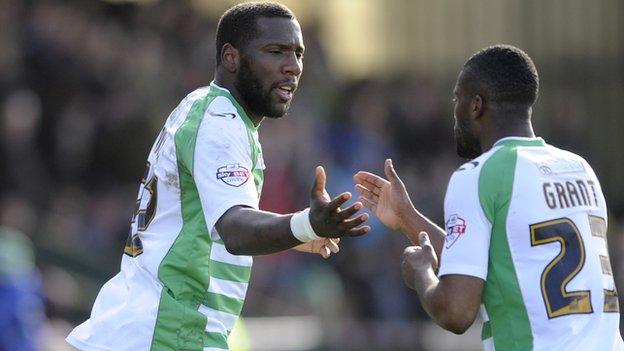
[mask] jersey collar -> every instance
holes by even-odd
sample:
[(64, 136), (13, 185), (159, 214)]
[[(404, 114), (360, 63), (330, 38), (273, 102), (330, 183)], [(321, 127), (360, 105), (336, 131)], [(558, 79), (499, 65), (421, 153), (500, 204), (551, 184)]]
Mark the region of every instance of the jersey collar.
[(240, 115), (248, 129), (252, 130), (257, 131), (259, 126), (255, 126), (251, 119), (247, 115), (245, 111), (239, 103), (230, 92), (228, 89), (218, 86), (213, 80), (210, 84), (211, 91), (212, 89), (219, 95), (224, 96), (230, 100), (236, 108), (239, 115)]
[(493, 146), (546, 146), (545, 141), (540, 137), (528, 138), (530, 137), (509, 136), (511, 137), (505, 137), (498, 140)]

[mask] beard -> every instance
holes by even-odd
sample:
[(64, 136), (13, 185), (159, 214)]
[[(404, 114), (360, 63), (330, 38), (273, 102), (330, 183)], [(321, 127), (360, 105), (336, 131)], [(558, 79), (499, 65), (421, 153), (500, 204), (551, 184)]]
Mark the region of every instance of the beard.
[(455, 128), (454, 129), (454, 136), (456, 144), (456, 150), (458, 155), (463, 158), (470, 159), (474, 159), (482, 154), (482, 149), (480, 143), (473, 130), (473, 129), (468, 122), (462, 122), (458, 120)]
[(290, 106), (289, 102), (284, 109), (272, 103), (271, 93), (273, 88), (272, 86), (267, 89), (263, 89), (262, 83), (257, 75), (252, 71), (250, 61), (244, 56), (242, 56), (240, 70), (236, 79), (235, 86), (244, 100), (245, 105), (255, 114), (259, 116), (271, 118), (281, 118), (287, 113)]

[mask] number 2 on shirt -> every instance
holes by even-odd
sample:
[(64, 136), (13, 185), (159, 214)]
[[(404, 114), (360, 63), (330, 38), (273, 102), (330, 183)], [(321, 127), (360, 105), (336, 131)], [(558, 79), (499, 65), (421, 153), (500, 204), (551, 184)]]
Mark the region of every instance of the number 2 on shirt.
[[(530, 225), (531, 246), (537, 246), (555, 242), (559, 242), (561, 246), (561, 251), (543, 270), (540, 281), (542, 294), (549, 319), (572, 314), (578, 314), (593, 313), (593, 308), (591, 302), (591, 290), (585, 290), (567, 291), (566, 286), (581, 270), (585, 264), (586, 254), (585, 246), (580, 232), (574, 222), (566, 217)], [(605, 298), (603, 312), (619, 312), (616, 291), (603, 289)], [(606, 239), (606, 222), (601, 217), (589, 216), (593, 236), (599, 236)], [(610, 267), (608, 257), (600, 255), (604, 274), (610, 274)]]

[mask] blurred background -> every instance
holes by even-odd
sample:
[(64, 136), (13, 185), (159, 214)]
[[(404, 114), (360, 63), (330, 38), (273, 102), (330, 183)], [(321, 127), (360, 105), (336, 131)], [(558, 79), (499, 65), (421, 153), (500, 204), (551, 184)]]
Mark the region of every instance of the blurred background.
[[(100, 286), (117, 272), (147, 154), (167, 115), (187, 93), (213, 80), (215, 28), (220, 14), (237, 1), (216, 0), (90, 1), (64, 0), (34, 1), (0, 0), (0, 253), (0, 350), (69, 350), (63, 339), (72, 327), (86, 319)], [(521, 47), (534, 59), (541, 77), (540, 97), (533, 114), (536, 133), (552, 144), (577, 152), (589, 160), (601, 180), (610, 209), (609, 248), (619, 290), (624, 292), (624, 137), (624, 2), (617, 0), (471, 0), (283, 0), (301, 20), (306, 48), (303, 79), (288, 118), (264, 121), (260, 131), (267, 167), (261, 208), (286, 214), (306, 206), (316, 164), (327, 167), (330, 194), (353, 190), (352, 174), (361, 169), (381, 173), (384, 158), (392, 157), (418, 208), (441, 225), (444, 192), (451, 172), (463, 162), (455, 155), (452, 134), (452, 90), (459, 68), (472, 53), (494, 43), (507, 43)], [(480, 322), (464, 336), (453, 336), (432, 324), (400, 277), (401, 254), (408, 241), (373, 221), (374, 231), (360, 239), (343, 239), (341, 253), (326, 261), (314, 256), (291, 252), (257, 258), (243, 315), (245, 321), (232, 341), (232, 350), (480, 350)]]

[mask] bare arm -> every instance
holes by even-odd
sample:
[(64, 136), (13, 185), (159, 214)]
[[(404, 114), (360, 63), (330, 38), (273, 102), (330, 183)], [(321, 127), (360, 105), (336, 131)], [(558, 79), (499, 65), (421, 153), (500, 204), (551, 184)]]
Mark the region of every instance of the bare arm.
[[(226, 211), (216, 223), (217, 229), (223, 240), (227, 250), (232, 254), (243, 255), (255, 255), (268, 254), (281, 251), (303, 244), (293, 236), (290, 225), (292, 214), (282, 215), (242, 206), (235, 206)], [(322, 238), (337, 238), (345, 236), (358, 236), (364, 234), (371, 229), (367, 226), (357, 227), (368, 219), (368, 215), (364, 214), (351, 218), (363, 205), (357, 202), (345, 209), (339, 208), (351, 197), (350, 193), (343, 193), (330, 201), (329, 195), (325, 189), (326, 177), (323, 167), (317, 167), (315, 182), (311, 192), (310, 211), (310, 222), (315, 233)], [(327, 241), (330, 249), (338, 241)]]
[(267, 254), (286, 250), (302, 243), (292, 235), (290, 227), (290, 219), (293, 215), (280, 215), (273, 213), (256, 210), (248, 207), (236, 206), (229, 209), (219, 220), (216, 225), (217, 229), (221, 236), (228, 251), (233, 254), (250, 255)]
[(432, 233), (430, 237), (432, 246), (435, 250), (435, 252), (441, 254), (443, 245), (444, 245), (446, 234), (444, 230), (429, 219), (420, 213), (417, 209), (412, 206), (412, 209), (403, 221), (403, 225), (399, 229), (414, 245), (418, 244), (418, 236), (420, 232)]
[[(354, 177), (356, 184), (356, 190), (360, 193), (363, 204), (374, 212), (379, 219), (388, 227), (402, 232), (415, 245), (405, 249), (402, 267), (402, 274), (406, 285), (417, 293), (422, 306), (436, 323), (445, 329), (458, 334), (465, 332), (473, 323), (479, 309), (484, 281), (478, 278), (464, 275), (446, 275), (440, 278), (436, 275), (446, 235), (445, 231), (419, 212), (413, 205), (403, 183), (394, 169), (391, 160), (386, 160), (384, 169), (387, 180), (367, 172), (358, 172)], [(428, 233), (432, 233), (430, 240)]]
[(367, 207), (373, 211), (383, 224), (392, 229), (400, 231), (415, 245), (419, 243), (418, 234), (423, 231), (431, 234), (431, 241), (436, 253), (441, 253), (445, 238), (445, 231), (419, 212), (414, 206), (408, 194), (404, 184), (395, 171), (391, 159), (385, 161), (384, 169), (387, 180), (372, 173), (360, 171), (354, 177), (356, 184), (355, 188), (361, 196), (360, 200)]
[(462, 334), (471, 326), (475, 319), (481, 302), (481, 297), (484, 284), (483, 280), (475, 277), (464, 275), (448, 275), (438, 278), (435, 272), (438, 266), (437, 256), (425, 232), (419, 234), (419, 246), (412, 246), (405, 249), (402, 267), (402, 274), (405, 282), (408, 287), (415, 290), (424, 309), (436, 323), (445, 329), (457, 334)]

